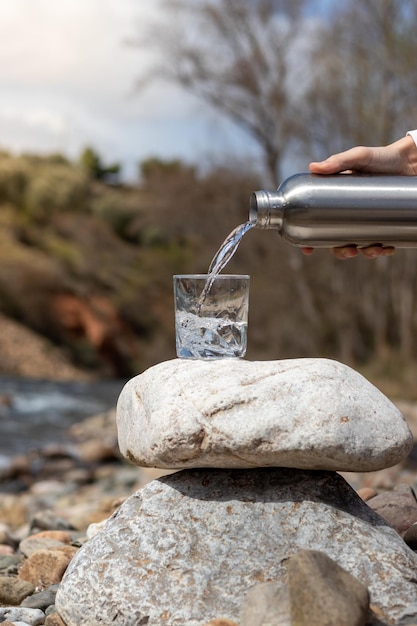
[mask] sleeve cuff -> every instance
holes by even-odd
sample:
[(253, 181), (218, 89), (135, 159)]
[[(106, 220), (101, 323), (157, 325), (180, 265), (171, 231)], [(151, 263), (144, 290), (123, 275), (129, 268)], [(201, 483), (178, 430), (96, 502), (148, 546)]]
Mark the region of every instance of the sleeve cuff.
[(407, 131), (406, 135), (407, 135), (411, 136), (414, 141), (417, 147), (417, 130), (409, 130), (411, 131)]

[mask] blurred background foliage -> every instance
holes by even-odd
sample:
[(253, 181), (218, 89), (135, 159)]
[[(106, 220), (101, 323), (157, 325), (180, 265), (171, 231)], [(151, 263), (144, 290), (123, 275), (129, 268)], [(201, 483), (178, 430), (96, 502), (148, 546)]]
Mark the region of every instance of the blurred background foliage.
[[(158, 56), (148, 74), (138, 77), (137, 90), (144, 90), (154, 80), (173, 81), (238, 126), (258, 143), (259, 159), (250, 163), (244, 154), (212, 163), (210, 167), (153, 157), (139, 164), (137, 185), (122, 183), (118, 164), (105, 164), (92, 147), (87, 147), (76, 164), (59, 155), (48, 156), (0, 154), (0, 311), (67, 349), (75, 363), (102, 376), (131, 376), (158, 362), (175, 357), (172, 274), (206, 272), (213, 255), (230, 231), (247, 220), (249, 197), (254, 189), (276, 187), (284, 176), (306, 168), (309, 161), (358, 144), (381, 145), (397, 139), (417, 122), (417, 3), (413, 0), (350, 0), (325, 5), (317, 0), (168, 0), (164, 19), (131, 44), (141, 50), (152, 47)], [(249, 231), (226, 271), (251, 274), (250, 326), (247, 358), (263, 360), (324, 355), (347, 363), (382, 381), (393, 394), (406, 384), (409, 396), (415, 394), (413, 381), (417, 350), (417, 259), (415, 250), (400, 250), (392, 257), (366, 261), (360, 258), (346, 262), (336, 261), (328, 251), (316, 251), (312, 257), (304, 257), (299, 250), (282, 242), (275, 231)]]

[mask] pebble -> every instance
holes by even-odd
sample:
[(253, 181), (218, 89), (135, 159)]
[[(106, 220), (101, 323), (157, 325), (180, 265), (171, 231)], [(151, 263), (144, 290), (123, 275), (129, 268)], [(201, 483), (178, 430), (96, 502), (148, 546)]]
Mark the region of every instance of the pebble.
[(21, 606), (34, 609), (40, 609), (44, 611), (50, 606), (55, 604), (55, 598), (58, 586), (56, 585), (51, 585), (48, 589), (35, 593), (32, 595), (27, 597), (21, 602)]
[(34, 609), (21, 607), (0, 607), (0, 619), (6, 619), (14, 623), (19, 622), (31, 626), (38, 626), (44, 624), (45, 616), (44, 612), (38, 609)]
[(103, 529), (107, 521), (108, 520), (102, 520), (101, 522), (97, 523), (93, 523), (89, 525), (86, 532), (87, 538), (88, 539), (90, 539)]
[(35, 592), (35, 585), (29, 582), (14, 576), (10, 576), (0, 575), (0, 604), (18, 606), (23, 599)]
[(322, 552), (314, 550), (301, 550), (290, 558), (287, 565), (291, 620), (298, 626), (318, 626), (326, 623), (341, 626), (355, 626), (366, 623), (369, 611), (370, 595), (366, 586)]
[(77, 547), (67, 546), (46, 549), (44, 548), (40, 549), (30, 555), (23, 563), (19, 571), (19, 576), (22, 580), (29, 581), (37, 587), (43, 588), (61, 581), (64, 574), (72, 558), (77, 551)]
[(57, 540), (51, 537), (44, 536), (40, 536), (40, 534), (35, 534), (23, 540), (20, 544), (20, 550), (25, 557), (29, 557), (33, 554), (39, 550), (44, 549), (51, 549), (61, 547), (65, 545), (62, 541)]
[(21, 555), (16, 554), (12, 553), (14, 554), (2, 555), (0, 557), (0, 570), (5, 570), (9, 568), (11, 566), (21, 563), (22, 559)]
[[(58, 495), (58, 497), (69, 492), (73, 492), (77, 486), (70, 482), (66, 485), (61, 482), (57, 480), (44, 480), (34, 484), (30, 488), (30, 493), (36, 496), (46, 496), (52, 502)], [(68, 471), (66, 473), (68, 476)]]
[(14, 548), (17, 546), (18, 542), (11, 532), (7, 524), (0, 523), (0, 548), (9, 547)]
[(65, 519), (61, 517), (54, 512), (50, 510), (44, 511), (39, 511), (30, 519), (31, 533), (37, 532), (44, 530), (75, 530), (73, 526)]
[(368, 506), (380, 515), (402, 536), (417, 520), (417, 502), (415, 493), (412, 487), (407, 485), (399, 484), (391, 491), (384, 492), (377, 495), (367, 501)]
[(404, 540), (407, 544), (412, 550), (417, 551), (417, 523), (415, 523), (412, 525), (404, 532), (403, 537)]
[(45, 626), (66, 626), (66, 625), (62, 619), (57, 613), (54, 613), (47, 616), (45, 622)]
[(378, 492), (374, 489), (369, 487), (364, 487), (359, 489), (358, 488), (357, 492), (359, 496), (365, 502), (376, 496)]

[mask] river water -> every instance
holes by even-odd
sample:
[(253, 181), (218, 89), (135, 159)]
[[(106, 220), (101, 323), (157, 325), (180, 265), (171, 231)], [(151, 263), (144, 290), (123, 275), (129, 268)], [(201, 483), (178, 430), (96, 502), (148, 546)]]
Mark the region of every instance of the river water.
[(66, 441), (68, 428), (73, 424), (87, 417), (115, 407), (119, 395), (125, 381), (75, 382), (59, 382), (7, 377), (0, 377), (0, 465), (6, 462), (8, 458), (35, 448), (39, 448), (49, 443)]

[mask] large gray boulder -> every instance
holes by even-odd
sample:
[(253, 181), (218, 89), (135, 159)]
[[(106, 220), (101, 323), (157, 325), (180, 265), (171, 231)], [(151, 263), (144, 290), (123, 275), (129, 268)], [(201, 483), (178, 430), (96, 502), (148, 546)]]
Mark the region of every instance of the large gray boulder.
[(196, 361), (176, 359), (158, 364), (128, 382), (119, 397), (117, 413), (119, 445), (123, 455), (138, 466), (178, 469), (197, 467), (242, 468), (271, 466), (348, 471), (373, 471), (391, 466), (406, 458), (412, 446), (413, 438), (403, 415), (380, 391), (356, 371), (336, 361), (325, 359), (299, 359), (260, 362), (232, 359), (213, 361)]
[(341, 476), (333, 472), (295, 470), (280, 468), (262, 468), (250, 470), (185, 470), (151, 482), (127, 500), (98, 533), (83, 546), (70, 563), (57, 594), (56, 603), (59, 612), (68, 626), (136, 625), (163, 626), (200, 626), (216, 616), (238, 621), (242, 604), (249, 589), (262, 582), (285, 583), (288, 558), (302, 550), (322, 551), (369, 589), (371, 603), (387, 621), (393, 620), (417, 603), (417, 557), (406, 545), (396, 532), (363, 502)]

